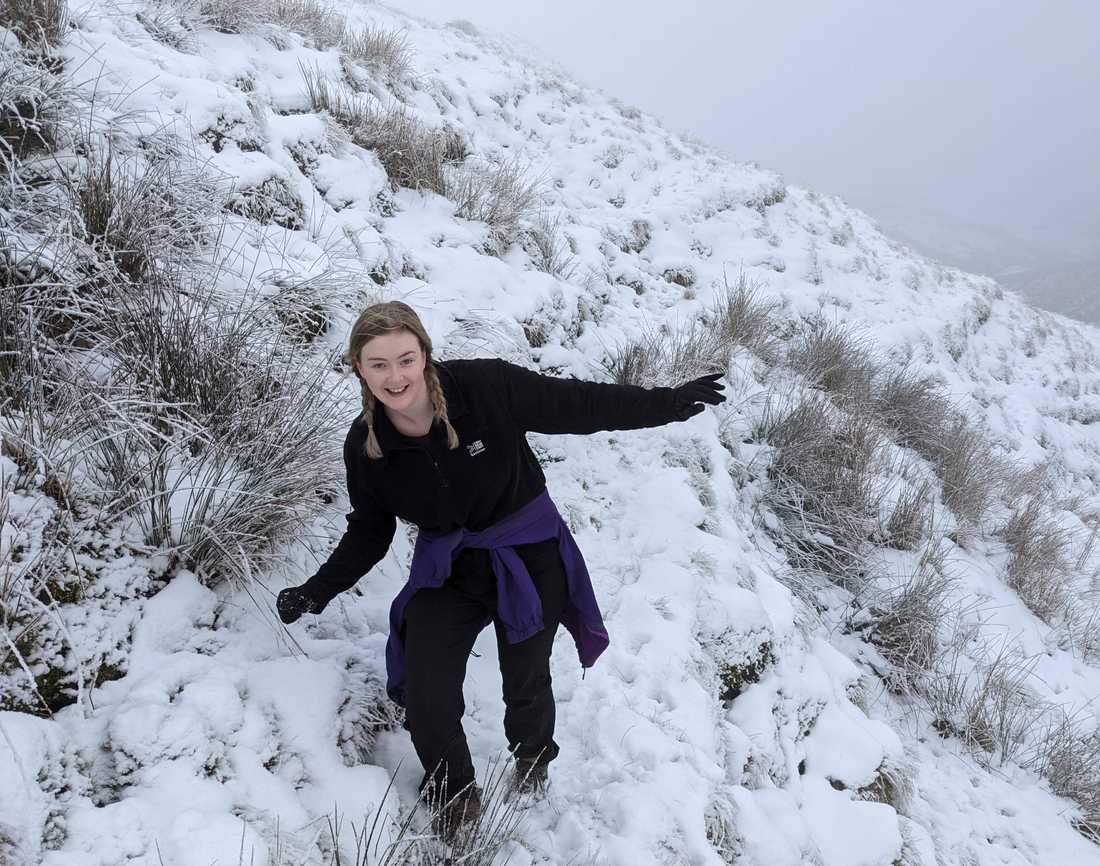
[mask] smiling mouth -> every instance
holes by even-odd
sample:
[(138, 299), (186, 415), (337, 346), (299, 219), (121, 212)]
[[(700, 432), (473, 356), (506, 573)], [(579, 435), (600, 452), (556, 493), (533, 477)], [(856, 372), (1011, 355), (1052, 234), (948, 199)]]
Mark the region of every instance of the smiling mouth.
[(408, 388), (408, 384), (396, 390), (389, 388), (384, 388), (388, 393), (395, 396), (403, 393)]

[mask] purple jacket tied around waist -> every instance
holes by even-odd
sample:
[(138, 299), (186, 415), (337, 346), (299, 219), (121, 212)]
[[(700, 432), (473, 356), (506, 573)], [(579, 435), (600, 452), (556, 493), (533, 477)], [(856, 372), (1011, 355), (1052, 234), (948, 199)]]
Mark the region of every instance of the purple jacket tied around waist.
[[(561, 621), (574, 639), (582, 667), (591, 667), (610, 642), (595, 597), (590, 577), (581, 552), (546, 489), (540, 495), (511, 515), (480, 532), (461, 529), (442, 534), (420, 531), (415, 544), (409, 579), (395, 599), (390, 609), (390, 632), (386, 653), (389, 697), (401, 706), (405, 706), (404, 651), (404, 610), (412, 595), (420, 589), (439, 588), (450, 575), (454, 558), (465, 548), (489, 549), (497, 590), (497, 611), (509, 644), (517, 643), (544, 629), (541, 602), (525, 565), (513, 547), (557, 538), (566, 574), (568, 597)], [(483, 627), (493, 620), (487, 614)]]

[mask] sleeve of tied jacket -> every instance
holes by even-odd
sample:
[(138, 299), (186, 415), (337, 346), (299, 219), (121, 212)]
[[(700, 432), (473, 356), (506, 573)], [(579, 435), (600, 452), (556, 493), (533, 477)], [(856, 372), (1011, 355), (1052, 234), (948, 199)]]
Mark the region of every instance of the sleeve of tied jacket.
[(601, 431), (624, 430), (661, 426), (675, 420), (673, 389), (663, 387), (649, 388), (554, 377), (537, 373), (503, 360), (497, 360), (501, 390), (513, 419), (522, 430), (553, 434), (587, 434)]
[(338, 594), (349, 589), (385, 556), (392, 542), (396, 528), (396, 517), (382, 508), (366, 486), (360, 483), (357, 448), (361, 448), (361, 439), (349, 433), (344, 446), (344, 458), (349, 496), (352, 511), (347, 515), (348, 526), (337, 546), (315, 575), (304, 584), (303, 589), (318, 602), (318, 613)]

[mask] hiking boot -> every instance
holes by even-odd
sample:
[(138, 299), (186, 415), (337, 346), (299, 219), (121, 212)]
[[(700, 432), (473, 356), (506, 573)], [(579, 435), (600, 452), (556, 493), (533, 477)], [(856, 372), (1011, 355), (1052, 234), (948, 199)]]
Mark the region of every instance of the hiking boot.
[(544, 792), (549, 784), (547, 763), (539, 763), (521, 759), (516, 759), (510, 786), (512, 791), (517, 794), (538, 793)]
[(440, 837), (449, 842), (454, 841), (465, 829), (477, 823), (480, 819), (482, 806), (480, 789), (475, 785), (471, 784), (440, 807), (432, 819), (433, 828)]

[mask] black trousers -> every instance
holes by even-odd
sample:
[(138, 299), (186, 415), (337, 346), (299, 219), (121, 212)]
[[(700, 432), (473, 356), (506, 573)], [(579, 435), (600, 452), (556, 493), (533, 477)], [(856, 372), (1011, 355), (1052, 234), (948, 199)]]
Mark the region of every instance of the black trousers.
[(461, 720), (465, 709), (462, 689), (468, 658), (485, 617), (491, 614), (496, 629), (505, 713), (504, 726), (508, 747), (517, 758), (547, 763), (558, 755), (559, 747), (554, 741), (555, 709), (549, 662), (554, 637), (567, 596), (565, 573), (556, 539), (515, 548), (528, 569), (542, 603), (545, 629), (514, 646), (507, 643), (496, 610), (496, 586), (488, 551), (467, 549), (456, 558), (451, 575), (439, 589), (417, 591), (406, 606), (404, 625), (406, 676), (406, 725), (425, 771), (421, 789), (433, 781), (452, 795), (476, 778)]

